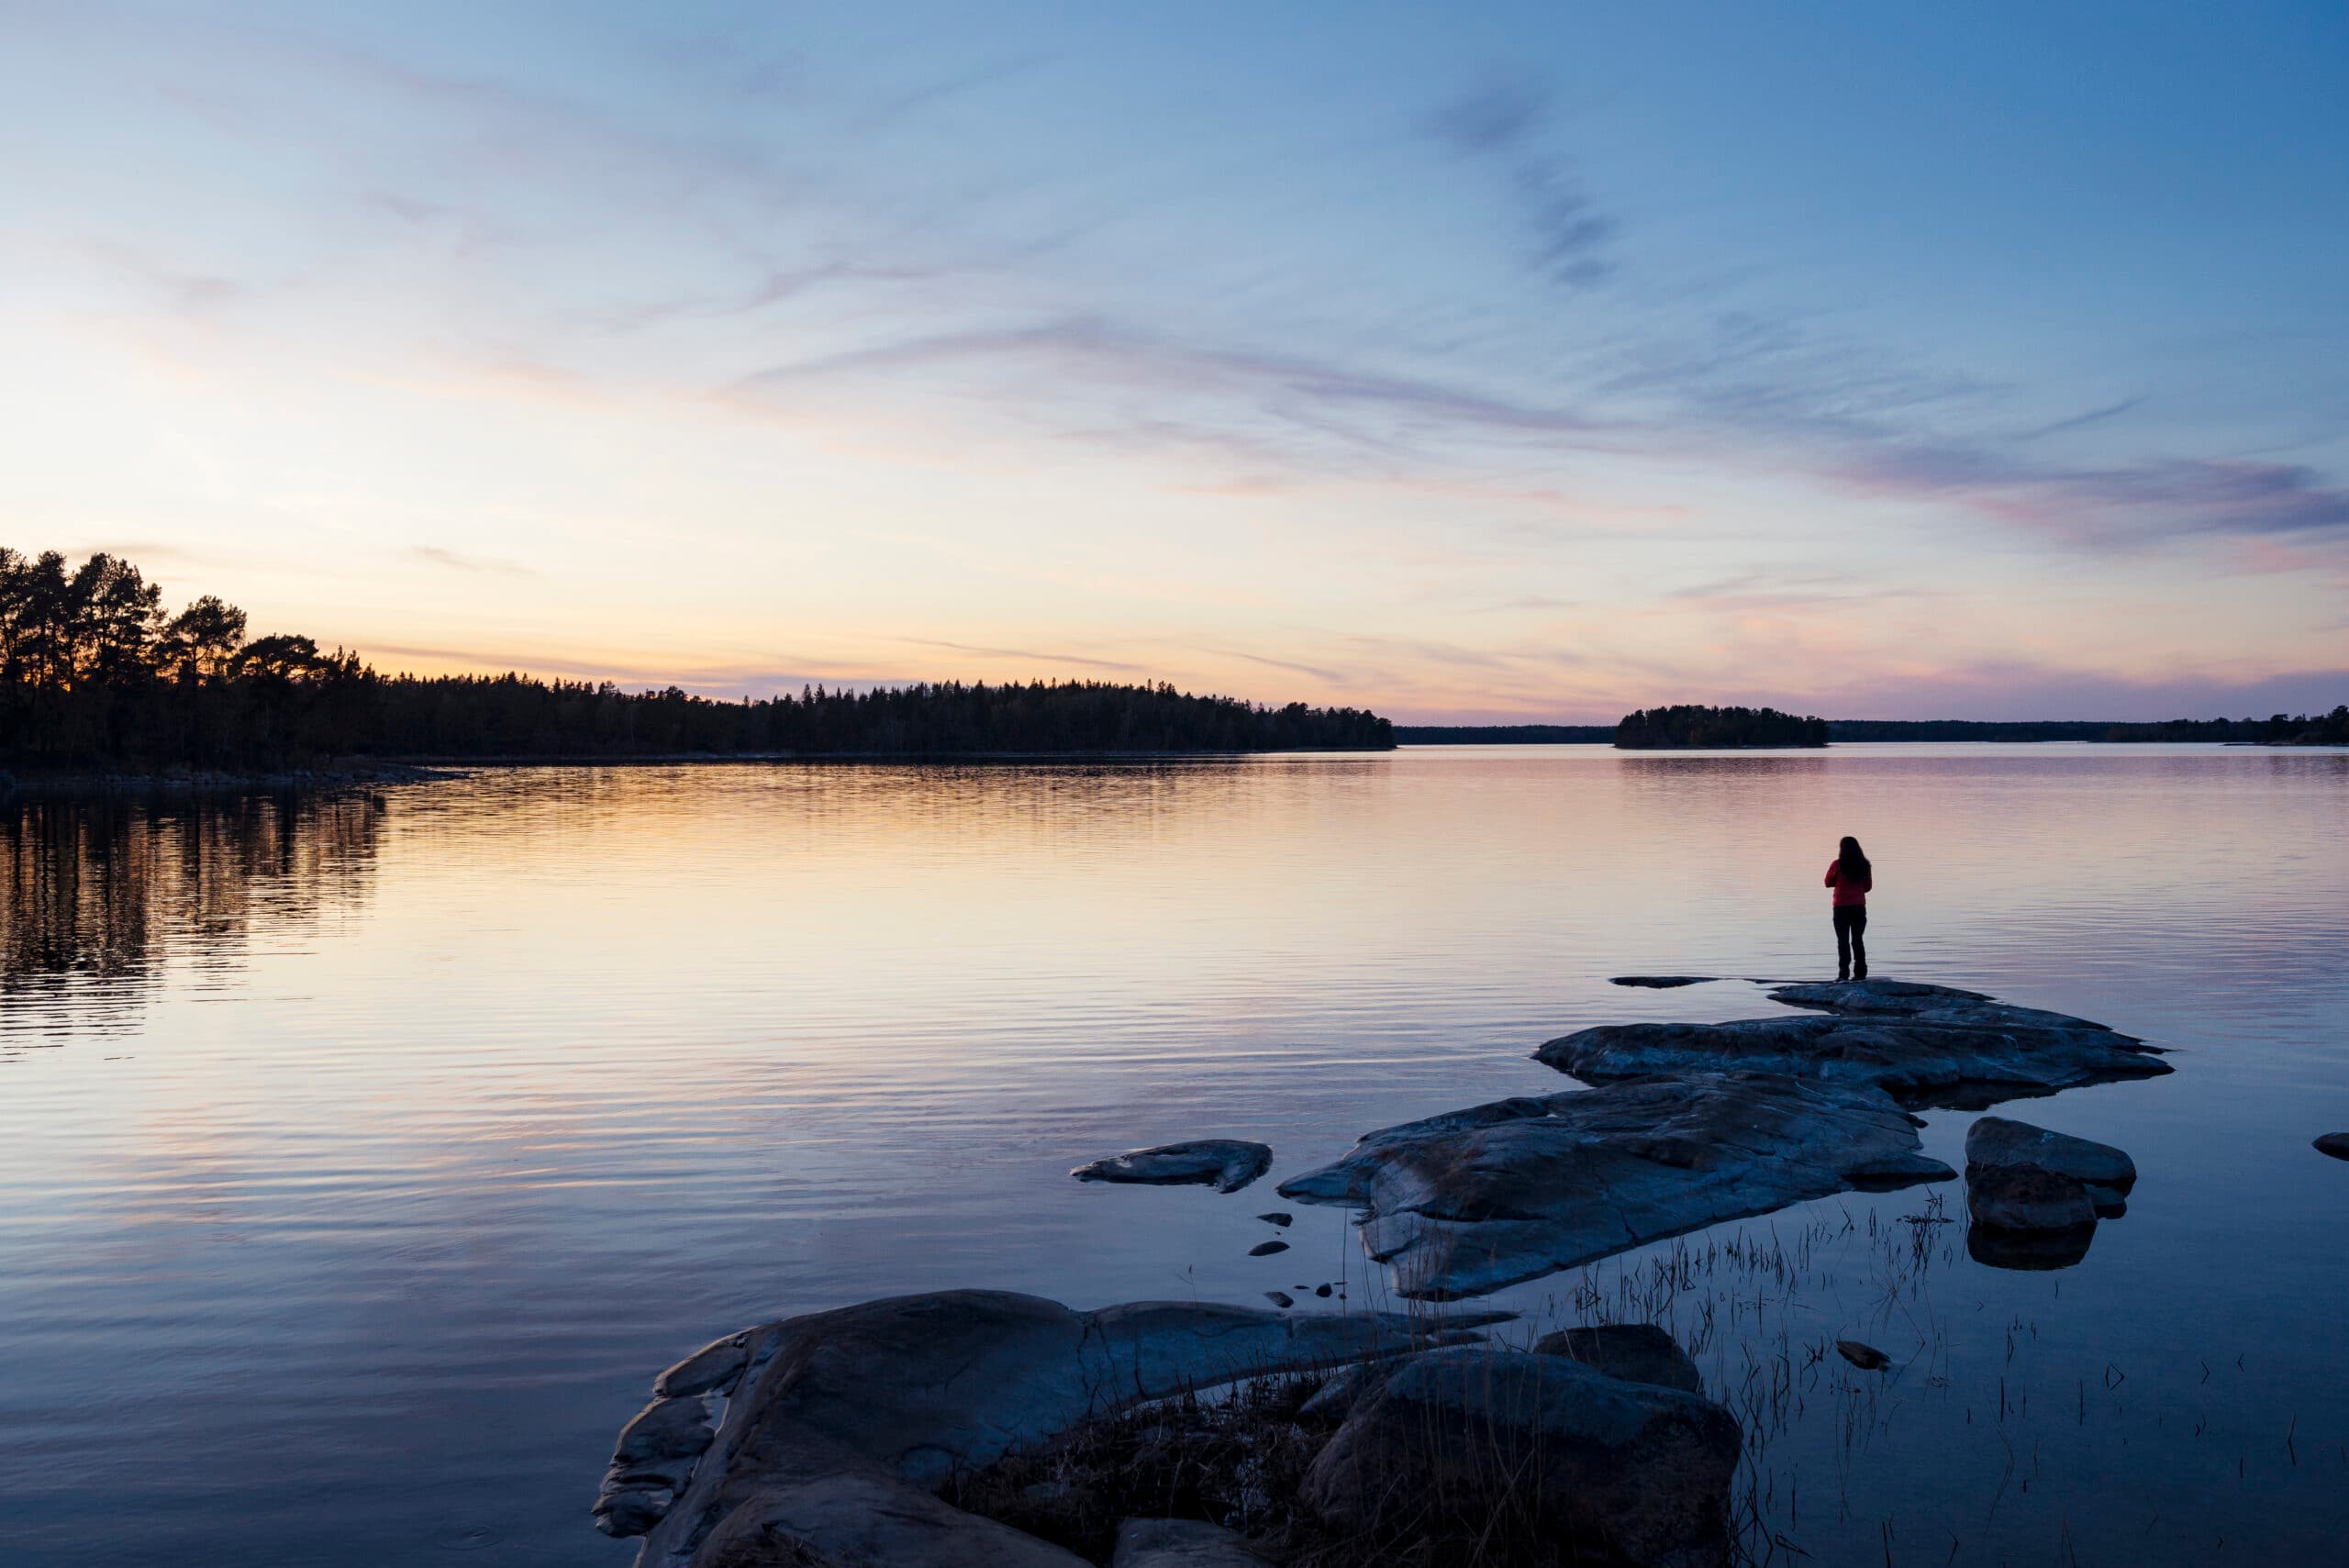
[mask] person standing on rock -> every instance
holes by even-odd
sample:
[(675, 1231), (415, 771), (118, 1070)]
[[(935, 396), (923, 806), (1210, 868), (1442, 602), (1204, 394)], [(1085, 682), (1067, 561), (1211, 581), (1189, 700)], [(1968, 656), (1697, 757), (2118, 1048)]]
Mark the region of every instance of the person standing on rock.
[(1865, 898), (1872, 886), (1872, 866), (1855, 837), (1846, 836), (1841, 839), (1838, 856), (1828, 867), (1823, 884), (1832, 891), (1832, 917), (1839, 959), (1838, 982), (1866, 978), (1868, 971), (1864, 938), (1867, 918)]

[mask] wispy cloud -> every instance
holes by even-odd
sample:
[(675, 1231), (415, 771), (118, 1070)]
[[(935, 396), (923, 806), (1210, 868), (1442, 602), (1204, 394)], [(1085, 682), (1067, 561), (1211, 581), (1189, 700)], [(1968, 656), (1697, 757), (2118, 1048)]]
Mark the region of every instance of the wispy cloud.
[(538, 576), (534, 570), (519, 562), (497, 558), (479, 557), (432, 545), (413, 545), (403, 552), (410, 559), (426, 565), (469, 573), (487, 573), (515, 576)]

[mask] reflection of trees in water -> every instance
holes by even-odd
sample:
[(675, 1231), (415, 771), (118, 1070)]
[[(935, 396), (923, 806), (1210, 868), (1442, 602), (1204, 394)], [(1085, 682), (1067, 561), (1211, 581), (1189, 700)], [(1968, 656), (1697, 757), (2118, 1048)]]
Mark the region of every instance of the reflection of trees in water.
[(0, 807), (0, 848), (6, 873), (0, 900), (0, 1029), (92, 1030), (126, 1027), (159, 981), (163, 960), (180, 953), (206, 967), (236, 963), (257, 927), (299, 925), (362, 897), (372, 876), (382, 805), (377, 796), (254, 795), (163, 803), (132, 800), (22, 801)]

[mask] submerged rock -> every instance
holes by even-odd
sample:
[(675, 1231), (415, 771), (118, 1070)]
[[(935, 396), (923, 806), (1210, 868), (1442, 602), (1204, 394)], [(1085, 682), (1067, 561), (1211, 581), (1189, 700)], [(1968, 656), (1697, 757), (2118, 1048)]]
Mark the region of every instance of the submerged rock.
[(1221, 1193), (1233, 1193), (1252, 1184), (1269, 1169), (1273, 1151), (1264, 1143), (1232, 1140), (1199, 1140), (1142, 1149), (1097, 1160), (1073, 1169), (1070, 1174), (1079, 1181), (1147, 1184), (1212, 1184)]
[(2349, 1132), (2322, 1135), (2314, 1140), (2312, 1146), (2319, 1151), (2337, 1159), (2349, 1160)]
[(1956, 1174), (1920, 1151), (1915, 1120), (1873, 1086), (1809, 1082), (1783, 1074), (1746, 1073), (1647, 1079), (1592, 1090), (1494, 1102), (1369, 1133), (1341, 1161), (1281, 1184), (1284, 1197), (1366, 1208), (1361, 1231), (1366, 1253), (1395, 1269), (1397, 1289), (1408, 1297), (1436, 1300), (1486, 1292), (1674, 1235), (1848, 1189), (1884, 1190)]
[(1852, 1365), (1865, 1371), (1877, 1371), (1887, 1369), (1890, 1364), (1890, 1358), (1883, 1351), (1864, 1342), (1846, 1339), (1837, 1339), (1835, 1347), (1841, 1356)]
[(1289, 1243), (1278, 1240), (1267, 1240), (1257, 1244), (1250, 1249), (1249, 1255), (1257, 1257), (1273, 1255), (1288, 1251)]
[[(744, 1329), (740, 1369), (712, 1390), (731, 1395), (715, 1429), (692, 1432), (683, 1405), (711, 1413), (704, 1396), (657, 1401), (628, 1427), (596, 1512), (609, 1534), (646, 1534), (640, 1563), (673, 1568), (778, 1562), (1074, 1564), (1068, 1553), (941, 1503), (929, 1491), (955, 1471), (980, 1468), (1016, 1447), (1052, 1437), (1089, 1417), (1173, 1394), (1257, 1375), (1389, 1355), (1508, 1318), (1510, 1313), (1306, 1315), (1198, 1303), (1137, 1303), (1083, 1313), (1038, 1297), (1001, 1292), (955, 1291), (890, 1298)], [(687, 1383), (704, 1351), (662, 1375)]]
[(1200, 1520), (1129, 1518), (1119, 1528), (1110, 1568), (1267, 1568), (1268, 1561), (1235, 1531)]
[(1763, 1071), (1883, 1088), (1907, 1104), (1979, 1107), (2003, 1099), (2109, 1080), (2159, 1075), (2172, 1071), (2156, 1048), (2088, 1020), (1999, 1002), (1980, 994), (1915, 983), (1874, 980), (1781, 985), (1769, 994), (1774, 1000), (1813, 1012), (1709, 1024), (1651, 1022), (1598, 1026), (1548, 1041), (1533, 1054), (1542, 1062), (1594, 1084), (1654, 1073), (1737, 1070)]
[(1693, 1361), (1666, 1330), (1654, 1324), (1612, 1324), (1567, 1329), (1542, 1337), (1533, 1347), (1537, 1353), (1564, 1356), (1612, 1377), (1698, 1394), (1702, 1392), (1701, 1375)]
[(1627, 975), (1611, 977), (1609, 983), (1620, 986), (1659, 989), (1678, 988), (1702, 984), (1712, 983), (1716, 977), (1687, 975)]
[(1307, 1473), (1299, 1498), (1338, 1529), (1370, 1532), (1418, 1530), (1449, 1522), (1537, 1537), (1598, 1559), (1689, 1568), (1729, 1561), (1728, 1496), (1741, 1445), (1740, 1429), (1727, 1410), (1694, 1394), (1613, 1378), (1566, 1357), (1480, 1346), (1428, 1351), (1398, 1366), (1357, 1400)]
[(1284, 1211), (1275, 1211), (1261, 1214), (1256, 1217), (1259, 1220), (1282, 1228), (1288, 1228), (1293, 1222), (1293, 1215)]

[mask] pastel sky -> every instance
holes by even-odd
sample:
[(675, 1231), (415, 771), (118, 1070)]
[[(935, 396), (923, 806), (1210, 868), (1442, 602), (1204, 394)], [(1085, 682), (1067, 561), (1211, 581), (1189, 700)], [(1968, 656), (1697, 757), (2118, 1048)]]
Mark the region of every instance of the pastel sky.
[(2146, 717), (2326, 706), (2349, 698), (2349, 18), (2340, 4), (0, 4), (0, 541), (131, 555), (179, 602), (206, 591), (394, 670), (527, 669), (727, 694), (912, 678), (1145, 677), (1255, 697), (1366, 705), (1403, 719), (1608, 719), (1653, 701), (1762, 701), (1839, 717)]

